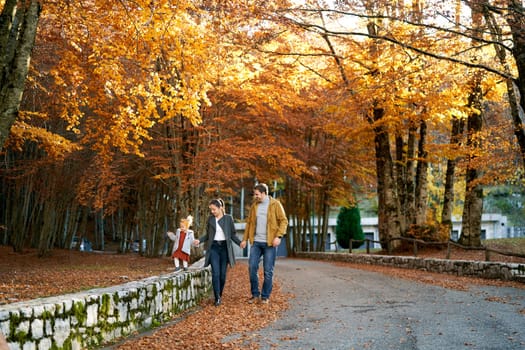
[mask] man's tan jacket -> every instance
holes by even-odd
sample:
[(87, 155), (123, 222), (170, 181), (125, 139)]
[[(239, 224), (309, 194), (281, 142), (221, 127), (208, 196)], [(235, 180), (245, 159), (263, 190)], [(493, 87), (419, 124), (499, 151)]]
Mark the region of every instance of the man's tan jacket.
[[(270, 200), (268, 208), (267, 227), (267, 243), (270, 247), (275, 237), (283, 236), (287, 233), (288, 220), (281, 203), (272, 197), (269, 196)], [(251, 207), (248, 216), (243, 240), (246, 240), (253, 244), (254, 240), (256, 225), (257, 208), (260, 203), (254, 202)]]

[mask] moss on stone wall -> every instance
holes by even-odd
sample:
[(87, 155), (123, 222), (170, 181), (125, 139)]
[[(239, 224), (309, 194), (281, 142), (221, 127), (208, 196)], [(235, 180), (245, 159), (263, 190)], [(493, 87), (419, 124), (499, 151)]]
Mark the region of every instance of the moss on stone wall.
[(85, 304), (81, 301), (77, 301), (73, 303), (71, 310), (71, 316), (74, 316), (81, 325), (84, 325), (87, 319), (87, 310)]
[[(23, 311), (25, 309), (14, 309), (8, 314), (9, 334), (5, 334), (9, 343), (18, 344), (19, 349), (29, 348), (56, 349), (71, 349), (80, 347), (84, 349), (92, 349), (98, 347), (105, 342), (116, 337), (124, 337), (137, 331), (156, 328), (170, 320), (177, 314), (197, 304), (211, 288), (210, 280), (208, 271), (195, 271), (179, 276), (162, 277), (154, 282), (113, 292), (102, 291), (89, 296), (74, 297), (70, 299), (51, 299), (44, 307), (45, 311), (39, 313)], [(58, 346), (54, 334), (48, 334), (55, 331), (55, 324), (57, 319), (67, 320), (70, 327), (70, 333), (60, 335), (67, 337), (62, 345)], [(45, 338), (32, 340), (31, 323), (37, 319), (43, 320)], [(88, 317), (98, 317), (94, 325), (87, 326)], [(98, 310), (90, 310), (96, 306)]]
[(99, 308), (99, 314), (103, 316), (105, 320), (106, 319), (107, 319), (109, 315), (111, 307), (111, 299), (110, 295), (106, 294), (103, 294), (101, 298), (101, 304)]

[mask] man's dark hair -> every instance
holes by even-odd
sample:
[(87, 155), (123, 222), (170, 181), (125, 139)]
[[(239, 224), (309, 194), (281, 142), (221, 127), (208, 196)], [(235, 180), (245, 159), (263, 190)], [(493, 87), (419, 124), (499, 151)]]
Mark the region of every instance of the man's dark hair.
[(268, 194), (268, 187), (267, 185), (263, 183), (258, 183), (254, 188), (254, 190), (256, 190), (262, 193), (264, 193)]

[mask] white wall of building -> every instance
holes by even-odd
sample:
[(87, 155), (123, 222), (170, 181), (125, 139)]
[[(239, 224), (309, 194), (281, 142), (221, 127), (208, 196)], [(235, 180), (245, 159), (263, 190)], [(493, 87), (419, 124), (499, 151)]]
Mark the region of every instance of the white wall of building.
[[(482, 214), (481, 233), (481, 239), (491, 239), (506, 238), (508, 237), (507, 222), (507, 217), (500, 214)], [(461, 217), (453, 217), (453, 225), (451, 237), (454, 241), (458, 239), (462, 229), (462, 222)]]

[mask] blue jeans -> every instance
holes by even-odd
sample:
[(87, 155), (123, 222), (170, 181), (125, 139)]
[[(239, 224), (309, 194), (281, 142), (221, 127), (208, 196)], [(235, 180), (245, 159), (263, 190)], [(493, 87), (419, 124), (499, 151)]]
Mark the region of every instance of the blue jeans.
[(221, 245), (213, 241), (210, 251), (210, 261), (212, 276), (212, 285), (214, 293), (215, 300), (218, 300), (222, 295), (223, 290), (225, 285), (228, 261), (228, 256), (227, 247), (225, 242)]
[[(264, 299), (268, 299), (272, 291), (273, 283), (273, 274), (275, 263), (277, 249), (275, 247), (269, 246), (264, 242), (254, 242), (250, 249), (249, 266), (249, 272), (251, 288), (251, 293), (253, 297), (260, 297)], [(259, 280), (258, 276), (259, 262), (262, 255), (263, 259), (263, 263), (264, 279), (261, 292), (259, 292)]]

